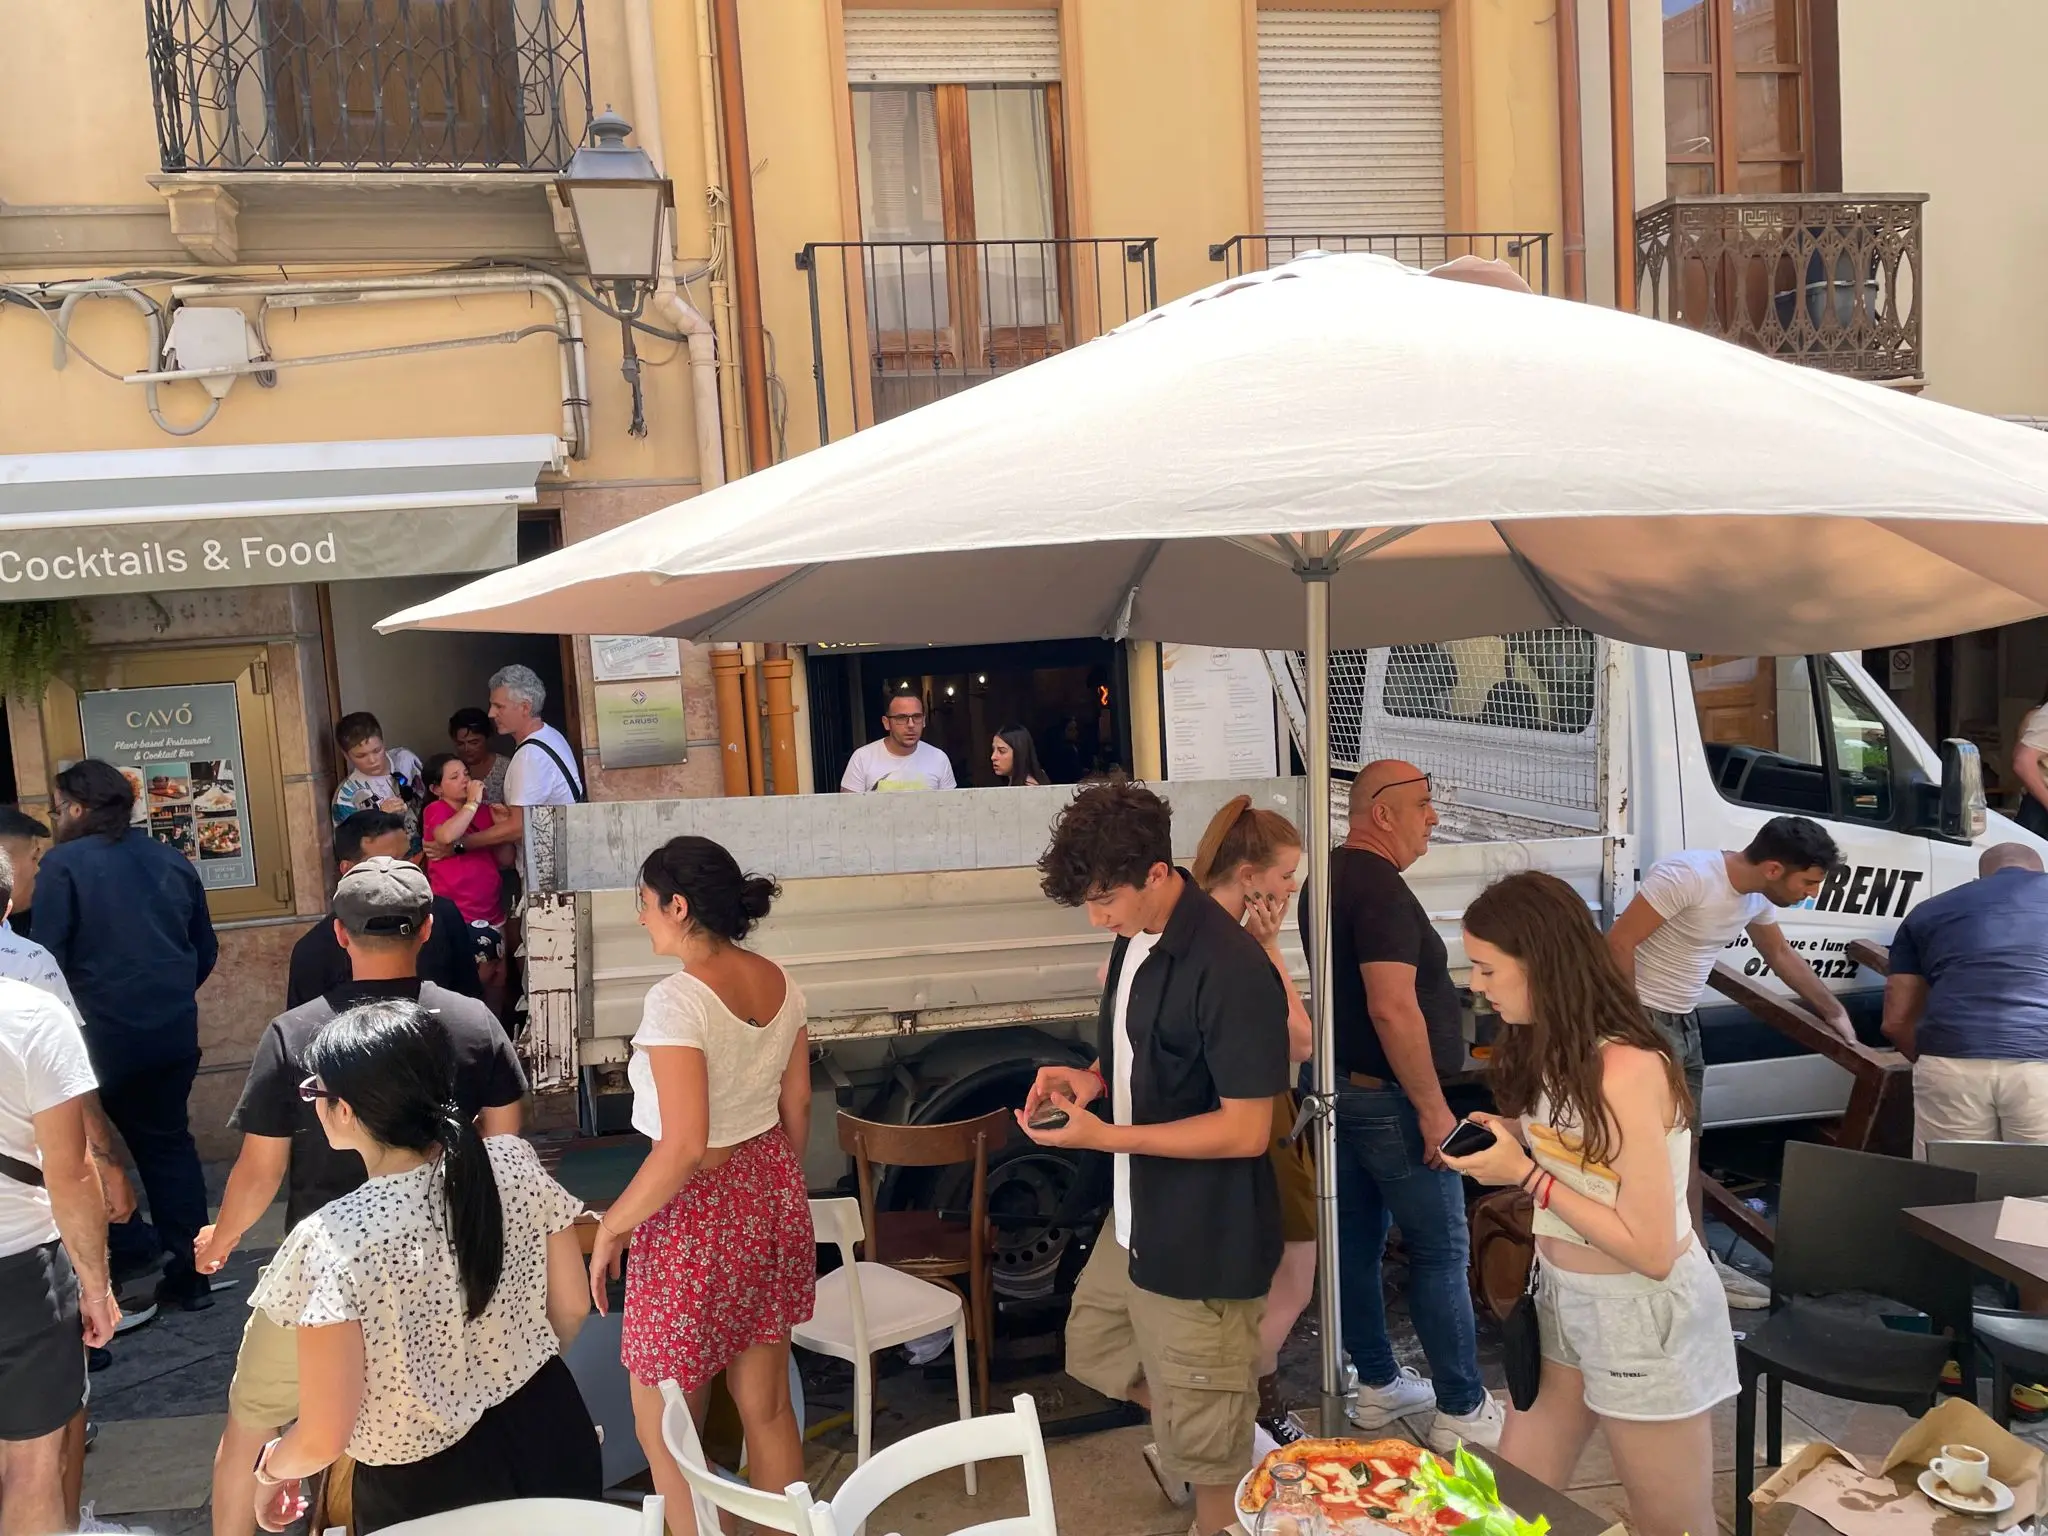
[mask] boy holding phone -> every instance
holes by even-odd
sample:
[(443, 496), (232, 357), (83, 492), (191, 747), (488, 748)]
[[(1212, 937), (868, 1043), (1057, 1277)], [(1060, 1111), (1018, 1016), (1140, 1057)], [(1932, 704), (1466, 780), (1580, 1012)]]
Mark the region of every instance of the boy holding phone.
[(1062, 812), (1040, 866), (1045, 894), (1116, 934), (1098, 1018), (1099, 1056), (1094, 1068), (1043, 1067), (1017, 1119), (1039, 1145), (1096, 1149), (1114, 1155), (1113, 1208), (1076, 1287), (1065, 1340), (1069, 1374), (1108, 1396), (1137, 1403), (1152, 1412), (1157, 1440), (1146, 1458), (1170, 1499), (1192, 1484), (1196, 1536), (1211, 1536), (1234, 1527), (1234, 1487), (1253, 1462), (1259, 1318), (1282, 1248), (1278, 1194), (1268, 1154), (1273, 1098), (1288, 1085), (1287, 997), (1278, 973), (1258, 943), (1172, 863), (1169, 807), (1142, 785), (1111, 782), (1086, 789)]

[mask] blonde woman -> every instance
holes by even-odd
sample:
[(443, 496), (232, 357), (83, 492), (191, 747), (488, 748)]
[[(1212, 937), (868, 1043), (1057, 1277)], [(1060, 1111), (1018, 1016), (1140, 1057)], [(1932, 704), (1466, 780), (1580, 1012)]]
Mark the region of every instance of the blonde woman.
[[(1307, 1062), (1313, 1049), (1312, 1024), (1278, 947), (1289, 899), (1297, 889), (1303, 852), (1300, 834), (1290, 821), (1275, 812), (1252, 806), (1249, 796), (1237, 796), (1218, 811), (1201, 838), (1191, 872), (1199, 886), (1261, 943), (1286, 985), (1291, 1062)], [(1282, 1258), (1269, 1292), (1260, 1337), (1259, 1423), (1280, 1444), (1299, 1439), (1278, 1393), (1278, 1354), (1312, 1296), (1316, 1270), (1316, 1190), (1305, 1141), (1291, 1146), (1287, 1140), (1299, 1109), (1294, 1093), (1275, 1097), (1270, 1155), (1279, 1188), (1284, 1246)]]

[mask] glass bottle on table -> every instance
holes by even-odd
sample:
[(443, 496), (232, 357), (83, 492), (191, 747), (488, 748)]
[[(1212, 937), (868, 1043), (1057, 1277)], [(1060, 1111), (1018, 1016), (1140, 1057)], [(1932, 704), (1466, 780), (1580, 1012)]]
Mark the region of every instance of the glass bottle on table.
[(1307, 1482), (1306, 1468), (1298, 1464), (1282, 1463), (1272, 1468), (1273, 1492), (1259, 1515), (1254, 1536), (1330, 1536), (1329, 1525)]

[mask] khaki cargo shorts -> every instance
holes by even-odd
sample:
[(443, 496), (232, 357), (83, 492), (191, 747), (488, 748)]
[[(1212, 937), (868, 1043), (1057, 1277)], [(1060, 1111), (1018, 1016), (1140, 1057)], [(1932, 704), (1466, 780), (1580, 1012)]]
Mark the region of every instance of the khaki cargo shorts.
[(295, 1331), (278, 1324), (260, 1309), (250, 1308), (228, 1396), (232, 1417), (244, 1427), (274, 1431), (295, 1421), (299, 1411), (298, 1368)]
[(1192, 1301), (1168, 1297), (1138, 1288), (1130, 1280), (1128, 1252), (1116, 1242), (1112, 1226), (1106, 1223), (1075, 1288), (1065, 1338), (1067, 1372), (1110, 1398), (1129, 1401), (1141, 1381), (1149, 1387), (1153, 1427), (1161, 1462), (1170, 1473), (1195, 1485), (1234, 1486), (1253, 1465), (1259, 1331), (1265, 1300)]

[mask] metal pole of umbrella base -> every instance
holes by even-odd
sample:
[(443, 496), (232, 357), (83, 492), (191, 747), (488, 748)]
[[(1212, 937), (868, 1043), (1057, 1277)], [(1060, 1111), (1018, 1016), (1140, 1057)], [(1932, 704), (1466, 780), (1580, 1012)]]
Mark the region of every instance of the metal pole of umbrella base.
[(1336, 1084), (1331, 1011), (1330, 870), (1333, 842), (1329, 726), (1331, 579), (1336, 569), (1327, 533), (1302, 539), (1303, 558), (1297, 566), (1306, 597), (1307, 783), (1304, 834), (1308, 866), (1309, 910), (1301, 917), (1310, 958), (1310, 1014), (1314, 1038), (1312, 1115), (1317, 1207), (1317, 1282), (1321, 1371), (1321, 1433), (1335, 1436), (1345, 1429), (1345, 1365), (1341, 1323), (1334, 1102)]

